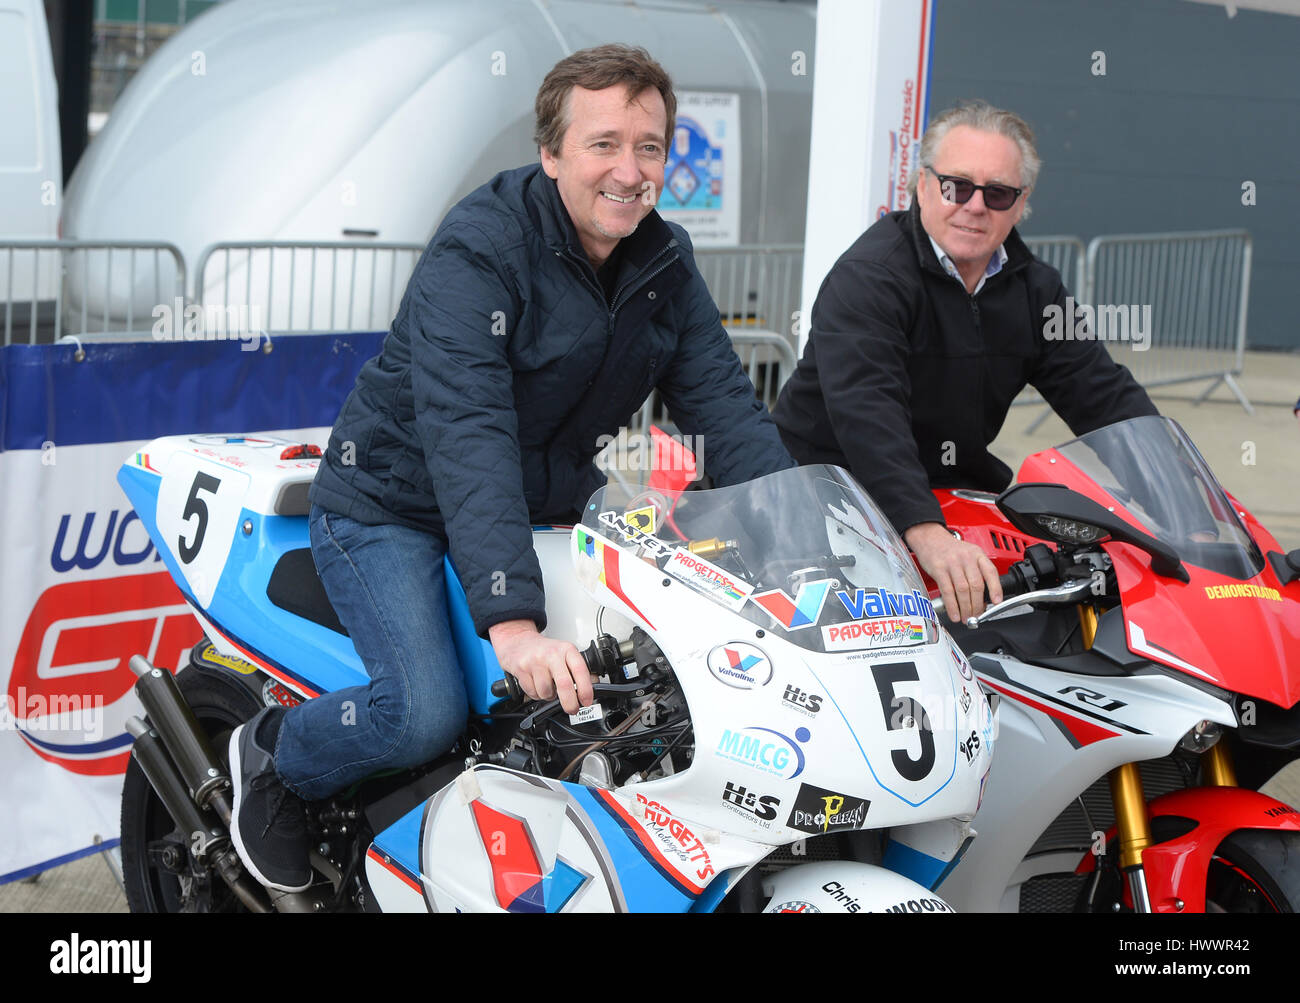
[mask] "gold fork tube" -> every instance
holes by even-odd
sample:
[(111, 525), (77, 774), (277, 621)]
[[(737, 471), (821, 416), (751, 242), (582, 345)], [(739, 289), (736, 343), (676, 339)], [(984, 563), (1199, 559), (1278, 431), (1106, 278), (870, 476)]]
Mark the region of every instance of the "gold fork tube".
[(1098, 618), (1096, 612), (1091, 606), (1080, 604), (1078, 608), (1083, 644), (1085, 649), (1090, 649), (1093, 644), (1097, 630)]
[(1110, 785), (1120, 843), (1119, 852), (1120, 867), (1124, 870), (1142, 866), (1141, 852), (1152, 842), (1151, 832), (1140, 775), (1136, 763), (1128, 763), (1115, 768), (1109, 775)]
[(1218, 786), (1233, 787), (1238, 786), (1230, 751), (1226, 745), (1226, 734), (1201, 756), (1203, 782), (1208, 786)]

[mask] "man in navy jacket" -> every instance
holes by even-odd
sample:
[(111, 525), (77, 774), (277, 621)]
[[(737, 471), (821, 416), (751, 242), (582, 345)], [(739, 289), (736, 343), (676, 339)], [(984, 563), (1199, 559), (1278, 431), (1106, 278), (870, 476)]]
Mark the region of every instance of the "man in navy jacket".
[(531, 540), (531, 523), (572, 522), (602, 479), (591, 462), (600, 441), (623, 426), (657, 386), (682, 432), (701, 437), (707, 473), (723, 486), (794, 465), (737, 358), (695, 263), (685, 231), (655, 213), (676, 106), (669, 77), (642, 49), (611, 45), (575, 53), (552, 68), (537, 96), (537, 136), (542, 163), (501, 173), (450, 210), (416, 267), (382, 352), (364, 366), (338, 419), (310, 497), (313, 555), (329, 596), (371, 676), (370, 685), (323, 695), (288, 712), (264, 711), (232, 736), (230, 748), (236, 791), (235, 843), (254, 876), (272, 888), (299, 890), (311, 882), (301, 801), (326, 797), (381, 769), (416, 765), (447, 751), (463, 728), (468, 704), (448, 626), (441, 563), (449, 549), (464, 586), (475, 625), (530, 698), (558, 698), (570, 714), (593, 701), (591, 678), (575, 645), (540, 634), (546, 623), (541, 573)]

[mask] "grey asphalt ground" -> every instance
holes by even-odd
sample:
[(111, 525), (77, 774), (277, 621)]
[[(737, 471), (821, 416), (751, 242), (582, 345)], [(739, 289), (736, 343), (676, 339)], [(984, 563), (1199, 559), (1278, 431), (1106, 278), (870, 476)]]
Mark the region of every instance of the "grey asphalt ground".
[[(1248, 353), (1240, 385), (1256, 409), (1248, 416), (1226, 386), (1220, 385), (1205, 403), (1193, 403), (1209, 382), (1157, 388), (1151, 392), (1159, 409), (1182, 424), (1226, 489), (1251, 510), (1287, 551), (1300, 547), (1300, 506), (1295, 499), (1300, 483), (1300, 427), (1291, 411), (1300, 393), (1300, 354)], [(0, 886), (0, 912), (110, 913), (127, 911), (124, 897), (111, 866), (98, 854), (52, 869), (31, 879)], [(992, 451), (1015, 469), (1028, 454), (1067, 441), (1072, 435), (1056, 415), (1051, 415), (1031, 434), (1025, 429), (1041, 412), (1041, 404), (1014, 408)], [(1266, 793), (1300, 807), (1300, 762), (1287, 767), (1264, 788)]]

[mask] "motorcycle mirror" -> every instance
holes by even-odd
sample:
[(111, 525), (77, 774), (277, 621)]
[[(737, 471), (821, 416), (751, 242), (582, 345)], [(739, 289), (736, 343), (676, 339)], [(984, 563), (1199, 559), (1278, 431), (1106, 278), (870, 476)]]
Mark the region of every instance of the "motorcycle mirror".
[(1281, 584), (1286, 585), (1300, 578), (1300, 547), (1284, 555), (1276, 551), (1269, 552), (1267, 556)]
[(1190, 577), (1174, 549), (1167, 544), (1136, 528), (1093, 500), (1061, 484), (1028, 483), (1014, 485), (998, 495), (997, 506), (1017, 529), (1035, 537), (1071, 545), (1096, 542), (1106, 536), (1135, 546), (1151, 555), (1153, 571), (1186, 583)]

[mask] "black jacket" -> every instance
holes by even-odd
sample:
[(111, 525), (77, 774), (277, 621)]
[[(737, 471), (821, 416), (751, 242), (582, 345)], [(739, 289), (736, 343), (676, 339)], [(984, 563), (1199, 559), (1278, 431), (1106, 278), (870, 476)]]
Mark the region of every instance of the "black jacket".
[(930, 488), (964, 486), (999, 492), (1010, 483), (1011, 469), (986, 449), (1000, 431), (1012, 401), (1027, 384), (1034, 386), (1078, 435), (1128, 417), (1158, 413), (1143, 388), (1094, 340), (1046, 340), (1044, 308), (1056, 303), (1064, 311), (1066, 291), (1058, 271), (1032, 256), (1014, 228), (1004, 243), (1009, 260), (974, 296), (942, 269), (915, 207), (882, 216), (843, 254), (824, 280), (813, 308), (810, 337), (796, 371), (783, 390), (773, 413), (788, 449), (800, 463), (832, 462), (849, 468), (900, 532), (917, 523), (943, 520)]
[(599, 437), (617, 434), (657, 385), (682, 433), (703, 437), (705, 469), (718, 485), (741, 482), (793, 464), (737, 358), (698, 270), (685, 231), (653, 212), (620, 245), (612, 307), (586, 257), (554, 183), (536, 164), (499, 174), (451, 209), (418, 262), (380, 354), (366, 363), (341, 411), (310, 495), (313, 503), (370, 524), (394, 523), (445, 535), (480, 635), (496, 622), (528, 618), (545, 625), (541, 572), (532, 545), (530, 523), (574, 522), (582, 506), (604, 480), (591, 462)]

